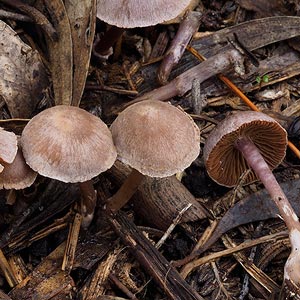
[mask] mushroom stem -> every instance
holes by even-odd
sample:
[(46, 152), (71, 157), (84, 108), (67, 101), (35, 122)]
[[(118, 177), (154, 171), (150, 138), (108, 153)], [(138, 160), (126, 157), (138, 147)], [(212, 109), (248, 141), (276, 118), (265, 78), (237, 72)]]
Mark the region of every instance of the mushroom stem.
[(87, 228), (90, 224), (93, 218), (96, 204), (96, 192), (93, 186), (92, 180), (90, 180), (83, 182), (79, 183), (80, 190), (81, 194), (81, 214), (83, 218), (82, 221), (82, 226), (83, 228)]
[(235, 141), (235, 146), (243, 155), (249, 165), (260, 179), (273, 200), (277, 206), (282, 217), (289, 231), (290, 242), (292, 249), (284, 269), (284, 275), (285, 281), (290, 288), (292, 286), (299, 291), (300, 287), (300, 271), (299, 267), (300, 257), (300, 224), (297, 216), (272, 172), (258, 149), (250, 139), (243, 137)]
[(111, 28), (106, 32), (104, 34), (99, 40), (95, 42), (95, 44), (93, 48), (94, 52), (94, 54), (102, 56), (108, 55), (110, 53), (110, 49), (118, 40), (122, 35), (125, 30), (124, 28), (119, 28), (115, 26), (111, 26)]
[(130, 199), (137, 190), (139, 185), (145, 176), (134, 168), (124, 182), (117, 192), (107, 201), (107, 209), (112, 211), (116, 211), (123, 207)]
[(253, 170), (262, 182), (269, 193), (272, 199), (276, 204), (283, 219), (286, 224), (289, 231), (290, 231), (296, 228), (300, 231), (300, 224), (298, 218), (289, 202), (268, 165), (265, 161), (258, 148), (254, 144), (251, 140), (243, 137), (237, 140), (234, 146), (242, 153), (248, 164)]

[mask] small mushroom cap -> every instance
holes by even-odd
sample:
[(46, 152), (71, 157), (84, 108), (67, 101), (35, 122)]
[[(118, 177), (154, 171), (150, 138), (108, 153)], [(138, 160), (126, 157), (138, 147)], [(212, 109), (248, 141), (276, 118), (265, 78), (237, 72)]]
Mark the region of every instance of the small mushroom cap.
[(98, 0), (97, 5), (97, 17), (107, 23), (119, 27), (124, 28), (145, 27), (154, 25), (168, 21), (176, 17), (186, 9), (191, 1), (192, 0), (171, 0), (173, 1), (160, 0)]
[(200, 134), (199, 129), (190, 116), (180, 109), (177, 108), (168, 103), (152, 100), (147, 100), (132, 105), (122, 111), (110, 127), (115, 145), (116, 145), (119, 160), (137, 170), (143, 174), (153, 177), (163, 177), (170, 176), (185, 169), (196, 159), (199, 154), (200, 148)]
[(19, 147), (16, 156), (11, 164), (3, 163), (4, 169), (0, 174), (0, 189), (23, 189), (32, 185), (35, 180), (38, 174), (32, 170), (26, 163), (20, 148)]
[(21, 137), (21, 143), (25, 160), (29, 166), (40, 174), (44, 176), (66, 182), (80, 182), (87, 181), (105, 171), (112, 166), (117, 156), (115, 147), (114, 147), (111, 134), (105, 123), (97, 117), (86, 111), (77, 107), (61, 105), (44, 110), (40, 113), (31, 119), (25, 127)]
[[(235, 186), (238, 182), (244, 172), (249, 169), (248, 165), (242, 154), (235, 147), (235, 141), (240, 137), (247, 137), (254, 143), (261, 153), (271, 170), (278, 166), (285, 156), (287, 144), (287, 134), (284, 128), (272, 118), (260, 112), (248, 111), (234, 114), (228, 117), (219, 124), (211, 133), (207, 139), (203, 150), (204, 160), (206, 165), (207, 171), (211, 178), (219, 184), (229, 187)], [(254, 172), (250, 171), (248, 175), (243, 179), (245, 184), (256, 180), (257, 178)]]
[[(12, 163), (17, 153), (17, 148), (18, 150), (17, 143), (17, 137), (13, 132), (9, 132), (0, 127), (0, 161), (2, 161), (5, 163)], [(0, 173), (3, 169), (3, 167), (1, 164), (0, 167)]]

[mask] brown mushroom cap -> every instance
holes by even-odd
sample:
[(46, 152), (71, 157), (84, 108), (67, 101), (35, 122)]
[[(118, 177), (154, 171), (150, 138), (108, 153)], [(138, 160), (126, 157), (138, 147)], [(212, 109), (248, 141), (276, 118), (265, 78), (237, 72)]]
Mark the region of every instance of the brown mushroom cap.
[(200, 147), (200, 134), (199, 129), (188, 114), (168, 103), (152, 100), (147, 100), (132, 105), (122, 111), (110, 127), (115, 145), (116, 145), (119, 160), (130, 166), (145, 175), (153, 177), (164, 177), (172, 175), (187, 168), (199, 155)]
[[(10, 132), (7, 131), (0, 127), (0, 161), (2, 161), (5, 163), (12, 163), (17, 153), (17, 148), (18, 150), (17, 143), (17, 137), (14, 133)], [(1, 164), (0, 167), (0, 173), (3, 169), (3, 167)]]
[[(203, 151), (204, 159), (208, 173), (212, 179), (221, 185), (229, 187), (235, 186), (244, 172), (249, 169), (248, 164), (240, 152), (235, 147), (234, 143), (240, 137), (248, 137), (254, 143), (261, 153), (271, 170), (280, 164), (285, 156), (287, 144), (287, 134), (285, 130), (280, 124), (270, 117), (260, 112), (248, 111), (234, 114), (228, 117), (217, 126), (211, 133), (207, 139)], [(251, 171), (244, 179), (244, 183), (249, 183), (257, 179), (255, 173)]]
[(60, 105), (45, 110), (40, 113), (31, 119), (25, 127), (21, 137), (21, 143), (25, 160), (29, 166), (40, 174), (44, 176), (66, 182), (81, 182), (89, 180), (93, 177), (105, 171), (112, 166), (116, 158), (116, 150), (113, 143), (111, 134), (105, 123), (97, 117), (86, 111), (77, 107)]
[(97, 17), (107, 23), (119, 27), (124, 28), (145, 27), (155, 25), (172, 19), (176, 17), (186, 9), (191, 1), (192, 0), (171, 0), (173, 1), (160, 0), (98, 0), (97, 5)]
[(32, 185), (36, 178), (37, 173), (32, 170), (26, 163), (22, 153), (21, 149), (19, 148), (15, 157), (11, 164), (3, 163), (4, 169), (0, 174), (0, 189), (23, 189)]

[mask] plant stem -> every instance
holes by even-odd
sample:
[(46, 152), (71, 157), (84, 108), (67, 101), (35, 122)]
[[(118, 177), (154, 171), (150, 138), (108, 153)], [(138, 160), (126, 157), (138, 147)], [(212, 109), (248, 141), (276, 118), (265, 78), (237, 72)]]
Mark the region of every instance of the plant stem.
[(107, 205), (107, 209), (112, 211), (116, 211), (123, 207), (130, 199), (136, 191), (137, 190), (139, 185), (145, 176), (138, 171), (134, 169), (133, 168), (130, 174), (116, 193), (109, 199), (108, 200)]
[(170, 46), (159, 68), (157, 74), (158, 80), (160, 84), (166, 84), (174, 65), (178, 63), (184, 52), (187, 45), (191, 39), (193, 35), (197, 30), (200, 24), (201, 17), (201, 13), (194, 11), (189, 11), (180, 24), (177, 32), (175, 37), (172, 41)]

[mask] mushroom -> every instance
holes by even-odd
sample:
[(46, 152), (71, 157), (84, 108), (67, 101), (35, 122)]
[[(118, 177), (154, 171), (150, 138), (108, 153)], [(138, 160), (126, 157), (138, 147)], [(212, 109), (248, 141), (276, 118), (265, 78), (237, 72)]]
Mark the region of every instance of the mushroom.
[(17, 153), (17, 148), (18, 150), (17, 143), (17, 137), (14, 133), (10, 132), (7, 131), (0, 127), (0, 172), (2, 172), (4, 167), (3, 167), (2, 163), (12, 163)]
[(32, 118), (24, 128), (21, 138), (21, 143), (25, 160), (30, 167), (41, 175), (68, 183), (79, 183), (82, 196), (82, 202), (83, 226), (87, 227), (92, 219), (96, 202), (96, 194), (91, 179), (96, 176), (105, 171), (112, 166), (117, 156), (110, 132), (105, 123), (97, 117), (86, 111), (80, 108), (71, 106), (59, 105), (45, 110)]
[(122, 34), (125, 28), (145, 27), (154, 25), (168, 21), (175, 18), (187, 9), (192, 1), (193, 0), (176, 0), (172, 1), (156, 0), (149, 1), (147, 0), (128, 0), (124, 1), (114, 0), (98, 0), (97, 5), (97, 17), (108, 24), (113, 25), (100, 40), (96, 44), (94, 47), (94, 52), (100, 56), (104, 56), (109, 54), (111, 48), (114, 43)]
[(36, 178), (37, 174), (27, 165), (23, 156), (21, 148), (19, 147), (16, 155), (12, 163), (2, 163), (4, 167), (3, 171), (0, 174), (0, 189), (12, 189), (16, 190), (23, 189), (32, 185)]
[(129, 200), (136, 190), (144, 175), (152, 177), (165, 177), (170, 176), (185, 169), (196, 159), (199, 154), (200, 148), (200, 134), (199, 129), (190, 116), (180, 109), (175, 107), (168, 103), (152, 100), (148, 100), (131, 105), (121, 112), (110, 127), (115, 145), (117, 149), (118, 159), (132, 168), (132, 171), (116, 194), (108, 201), (107, 205), (109, 209), (114, 211), (120, 209)]
[(248, 183), (258, 178), (262, 181), (266, 189), (277, 206), (282, 217), (289, 231), (289, 235), (291, 244), (291, 253), (285, 265), (284, 274), (285, 282), (290, 286), (300, 287), (300, 224), (298, 218), (271, 170), (281, 163), (285, 155), (287, 143), (287, 134), (284, 128), (272, 118), (260, 112), (239, 112), (227, 118), (217, 126), (209, 136), (206, 141), (204, 149), (204, 159), (207, 171), (211, 178), (221, 185), (229, 187), (235, 186), (244, 172), (250, 169), (250, 173), (246, 175), (245, 182)]

